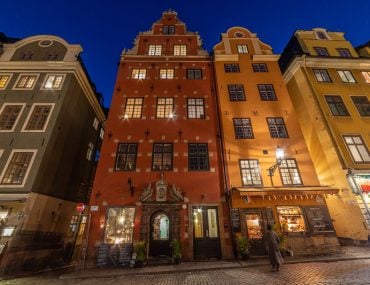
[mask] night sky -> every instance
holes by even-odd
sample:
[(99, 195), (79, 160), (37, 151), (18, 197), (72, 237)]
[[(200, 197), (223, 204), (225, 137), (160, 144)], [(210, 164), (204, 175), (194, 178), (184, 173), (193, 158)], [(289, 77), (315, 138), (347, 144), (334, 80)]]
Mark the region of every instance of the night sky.
[(355, 46), (362, 44), (370, 40), (370, 0), (359, 1), (337, 0), (306, 1), (292, 0), (237, 0), (231, 1), (211, 0), (146, 0), (136, 1), (114, 0), (58, 0), (37, 0), (33, 1), (19, 0), (13, 1), (1, 1), (0, 12), (0, 31), (11, 37), (21, 38), (41, 34), (53, 34), (61, 37), (71, 44), (80, 44), (83, 48), (82, 58), (98, 91), (103, 93), (105, 100), (105, 106), (109, 106), (116, 75), (117, 65), (121, 52), (124, 48), (131, 48), (134, 39), (139, 32), (149, 30), (153, 22), (158, 20), (164, 11), (170, 8), (176, 11), (180, 19), (186, 23), (189, 31), (198, 31), (203, 40), (205, 49), (211, 51), (214, 45), (219, 42), (221, 33), (233, 26), (242, 26), (257, 34), (261, 40), (272, 46), (275, 53), (280, 54), (295, 30), (300, 29), (311, 29), (317, 27), (323, 27), (331, 31), (345, 31), (345, 37)]

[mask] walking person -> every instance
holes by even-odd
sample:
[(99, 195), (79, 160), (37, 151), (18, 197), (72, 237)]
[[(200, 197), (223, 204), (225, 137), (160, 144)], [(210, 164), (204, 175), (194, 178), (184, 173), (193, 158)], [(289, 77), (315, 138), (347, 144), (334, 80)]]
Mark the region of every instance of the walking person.
[(265, 241), (267, 245), (269, 258), (271, 264), (274, 270), (279, 271), (280, 267), (280, 266), (283, 262), (283, 259), (280, 252), (279, 247), (280, 240), (277, 234), (272, 228), (272, 227), (269, 223), (267, 226), (267, 230), (266, 234)]

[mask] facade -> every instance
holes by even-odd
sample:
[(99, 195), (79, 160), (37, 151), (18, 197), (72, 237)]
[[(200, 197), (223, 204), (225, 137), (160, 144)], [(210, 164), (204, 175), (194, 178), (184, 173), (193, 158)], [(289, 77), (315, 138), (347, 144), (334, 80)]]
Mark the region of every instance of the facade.
[(299, 125), (297, 116), (284, 83), (278, 64), (278, 55), (273, 55), (271, 47), (264, 43), (254, 34), (242, 27), (233, 27), (221, 35), (223, 40), (214, 47), (214, 61), (220, 118), (222, 128), (223, 150), (231, 202), (230, 206), (233, 235), (237, 237), (247, 237), (251, 245), (251, 254), (265, 254), (264, 234), (268, 224), (275, 224), (277, 230), (286, 236), (286, 246), (297, 254), (325, 252), (338, 249), (338, 242), (325, 201), (325, 196), (333, 196), (339, 190), (320, 183)]
[(87, 203), (91, 192), (95, 163), (95, 153), (100, 147), (102, 122), (106, 119), (103, 112), (101, 95), (96, 92), (79, 58), (82, 48), (78, 45), (71, 45), (61, 38), (54, 36), (36, 36), (20, 39), (9, 38), (1, 33), (0, 38), (0, 219), (1, 235), (0, 239), (1, 269), (3, 273), (10, 273), (19, 270), (35, 270), (69, 261), (79, 229), (82, 234), (83, 226), (78, 229), (80, 221), (85, 222), (86, 218), (76, 212), (76, 203)]
[(213, 85), (212, 61), (207, 52), (202, 49), (200, 36), (196, 33), (188, 32), (184, 23), (179, 20), (175, 12), (168, 11), (163, 13), (161, 19), (154, 23), (150, 31), (140, 33), (135, 40), (133, 49), (122, 52), (110, 111), (106, 126), (106, 132), (93, 189), (93, 194), (90, 204), (93, 210), (88, 254), (92, 261), (99, 255), (100, 250), (118, 244), (121, 249), (128, 245), (145, 241), (148, 259), (155, 260), (161, 257), (171, 258), (171, 241), (175, 239), (182, 242), (184, 260), (203, 260), (213, 258), (229, 258), (232, 254), (228, 220), (229, 214), (225, 201), (219, 155), (217, 119)]
[(344, 34), (340, 32), (330, 32), (321, 28), (310, 30), (300, 30), (296, 31), (285, 48), (279, 60), (279, 64), (283, 74), (307, 144), (321, 184), (332, 185), (340, 190), (338, 195), (328, 197), (326, 201), (338, 236), (342, 242), (367, 243), (369, 235), (370, 217), (369, 207), (370, 163), (369, 147), (370, 115), (369, 103), (370, 85), (370, 67), (369, 48), (366, 44), (356, 49), (344, 38)]

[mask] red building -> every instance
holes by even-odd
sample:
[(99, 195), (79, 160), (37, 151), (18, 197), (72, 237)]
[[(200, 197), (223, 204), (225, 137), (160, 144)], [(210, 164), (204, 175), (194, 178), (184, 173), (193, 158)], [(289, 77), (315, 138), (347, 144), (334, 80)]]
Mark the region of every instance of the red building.
[(186, 31), (186, 25), (177, 18), (177, 13), (171, 11), (163, 12), (162, 18), (154, 23), (150, 31), (139, 33), (131, 50), (126, 50), (122, 53), (100, 159), (97, 171), (91, 200), (92, 216), (89, 240), (89, 257), (95, 256), (97, 248), (102, 243), (113, 245), (146, 241), (148, 257), (171, 256), (170, 242), (174, 239), (180, 239), (183, 246), (183, 259), (231, 258), (232, 252), (229, 218), (223, 187), (223, 176), (220, 165), (217, 116), (214, 89), (212, 63), (210, 56), (202, 47), (202, 43), (198, 34)]

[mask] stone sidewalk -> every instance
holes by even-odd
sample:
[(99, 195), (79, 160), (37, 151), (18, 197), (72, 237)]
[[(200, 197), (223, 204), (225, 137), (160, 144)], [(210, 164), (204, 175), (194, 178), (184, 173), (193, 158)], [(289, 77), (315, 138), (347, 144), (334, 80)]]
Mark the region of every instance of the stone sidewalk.
[[(268, 264), (268, 260), (267, 257), (252, 258), (246, 261), (218, 261), (196, 262), (184, 262), (178, 265), (168, 265), (146, 266), (142, 268), (93, 268), (85, 270), (80, 270), (70, 273), (61, 275), (59, 278), (64, 280), (71, 279), (107, 278), (135, 275), (152, 274), (160, 274), (175, 273), (188, 272), (203, 271), (221, 269), (234, 269), (260, 266), (264, 266)], [(298, 263), (321, 262), (328, 262), (352, 260), (365, 259), (370, 259), (370, 247), (358, 247), (346, 246), (341, 248), (340, 253), (326, 255), (287, 257), (285, 259), (285, 263), (290, 264)]]

